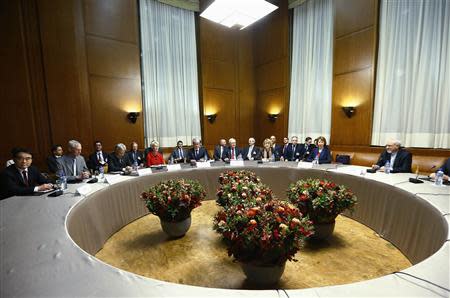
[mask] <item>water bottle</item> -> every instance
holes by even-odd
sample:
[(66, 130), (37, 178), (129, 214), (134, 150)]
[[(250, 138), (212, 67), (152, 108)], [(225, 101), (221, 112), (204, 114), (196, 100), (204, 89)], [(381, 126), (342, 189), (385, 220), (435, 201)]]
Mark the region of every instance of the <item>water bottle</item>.
[(386, 161), (384, 169), (384, 171), (386, 174), (390, 174), (391, 169), (390, 168), (390, 161), (388, 161), (390, 160)]
[(104, 168), (105, 167), (101, 166), (99, 168), (99, 178), (102, 179), (104, 178)]
[(136, 160), (133, 164), (133, 170), (136, 171), (138, 170), (138, 164)]
[(314, 159), (312, 165), (313, 163), (313, 167), (314, 166), (319, 164), (319, 157), (317, 154)]
[(272, 162), (276, 161), (275, 160), (275, 156), (273, 153), (270, 157), (269, 161)]
[(443, 177), (444, 173), (443, 173), (442, 169), (439, 169), (436, 174), (435, 179), (435, 185), (438, 186), (442, 186), (443, 184)]
[(61, 190), (66, 190), (67, 188), (67, 176), (66, 178), (65, 174), (63, 170), (61, 170), (58, 175), (61, 182)]

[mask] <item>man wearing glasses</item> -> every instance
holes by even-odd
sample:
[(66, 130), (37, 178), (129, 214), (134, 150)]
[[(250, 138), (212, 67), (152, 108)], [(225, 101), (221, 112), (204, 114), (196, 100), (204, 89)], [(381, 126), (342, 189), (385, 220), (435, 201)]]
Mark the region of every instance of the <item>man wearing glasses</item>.
[(44, 177), (36, 167), (32, 166), (32, 153), (28, 149), (22, 148), (16, 148), (12, 151), (14, 163), (6, 168), (0, 175), (0, 199), (4, 199), (12, 196), (21, 195), (30, 195), (36, 192), (51, 190), (53, 185), (48, 183), (47, 179)]

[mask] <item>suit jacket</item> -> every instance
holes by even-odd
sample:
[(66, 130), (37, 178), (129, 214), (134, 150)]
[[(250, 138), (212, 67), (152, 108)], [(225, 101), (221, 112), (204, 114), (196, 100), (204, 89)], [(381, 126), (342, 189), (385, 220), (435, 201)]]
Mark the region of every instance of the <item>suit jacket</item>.
[(144, 164), (145, 159), (144, 157), (144, 153), (138, 150), (136, 152), (132, 151), (127, 152), (128, 158), (131, 164), (134, 164), (136, 161), (138, 165)]
[(76, 166), (76, 173), (73, 172), (73, 166), (74, 158), (71, 156), (65, 155), (58, 159), (58, 171), (62, 170), (67, 178), (68, 181), (72, 181), (76, 180), (79, 175), (83, 172), (88, 170), (84, 157), (80, 155), (75, 158)]
[(23, 177), (21, 173), (14, 164), (4, 169), (0, 174), (0, 199), (4, 199), (12, 196), (19, 195), (29, 195), (34, 193), (34, 189), (35, 187), (49, 182), (46, 179), (35, 166), (29, 166), (27, 175), (28, 179), (28, 187), (25, 183)]
[(310, 155), (316, 146), (313, 144), (308, 145), (304, 143), (300, 145), (303, 147), (303, 158), (304, 160), (309, 158)]
[(444, 173), (445, 175), (449, 176), (450, 174), (450, 159), (449, 157), (446, 161), (440, 168)]
[(289, 144), (289, 145), (285, 151), (284, 152), (284, 159), (290, 161), (302, 160), (303, 159), (304, 151), (304, 146), (300, 145), (302, 144), (297, 144), (295, 145), (295, 149), (294, 151), (294, 146), (293, 144)]
[(285, 153), (288, 148), (291, 144), (289, 142), (288, 144), (284, 145), (286, 144), (280, 145), (280, 151), (279, 149), (280, 155), (280, 156), (284, 156)]
[[(397, 152), (395, 160), (393, 165), (391, 165), (392, 169), (391, 173), (411, 173), (412, 158), (412, 154), (406, 150), (401, 148)], [(381, 167), (385, 166), (386, 162), (391, 160), (391, 154), (384, 150), (381, 154), (379, 159), (377, 163), (377, 165)]]
[(226, 157), (227, 159), (228, 153), (228, 147), (224, 146), (222, 150), (222, 157), (220, 157), (220, 145), (219, 145), (215, 147), (214, 154), (213, 156), (216, 161), (222, 160), (223, 161)]
[[(254, 145), (251, 154), (252, 158), (253, 156), (253, 160), (257, 160), (261, 159), (261, 151), (259, 147), (255, 146)], [(242, 156), (244, 160), (249, 160), (248, 155), (250, 147), (250, 146), (246, 147), (245, 147), (242, 152)]]
[(284, 146), (276, 144), (272, 146), (272, 149), (275, 155), (278, 155), (279, 157), (283, 156), (283, 148)]
[[(100, 166), (100, 161), (99, 161), (97, 152), (93, 152), (89, 157), (88, 162), (87, 164), (89, 169), (98, 170)], [(109, 154), (108, 154), (103, 151), (102, 152), (101, 154), (105, 163), (108, 163), (109, 159)]]
[[(328, 146), (324, 146), (319, 156), (319, 164), (327, 164), (331, 163), (332, 159), (330, 150), (329, 150)], [(317, 147), (313, 149), (313, 150), (307, 159), (307, 161), (312, 162), (319, 153), (319, 148)]]
[[(234, 148), (235, 152), (235, 160), (238, 160), (236, 159), (242, 158), (242, 150), (240, 148), (236, 147)], [(231, 161), (232, 152), (232, 148), (230, 147), (228, 147), (226, 158), (230, 159)]]
[(114, 152), (110, 154), (110, 157), (108, 165), (108, 171), (112, 171), (113, 172), (118, 171), (122, 171), (124, 167), (130, 166), (132, 165), (127, 155), (126, 153), (120, 160), (117, 156), (116, 156)]
[(188, 162), (189, 161), (198, 161), (203, 158), (205, 161), (210, 159), (209, 155), (207, 151), (204, 147), (200, 147), (199, 150), (199, 152), (196, 156), (194, 148), (189, 149), (187, 157)]
[(49, 172), (49, 173), (56, 174), (58, 171), (58, 158), (57, 158), (53, 155), (52, 155), (47, 158), (47, 164)]
[(184, 163), (187, 158), (188, 153), (186, 149), (182, 148), (181, 149), (181, 153), (182, 151), (181, 155), (178, 147), (175, 147), (172, 153), (169, 158), (171, 161), (172, 159), (174, 163)]

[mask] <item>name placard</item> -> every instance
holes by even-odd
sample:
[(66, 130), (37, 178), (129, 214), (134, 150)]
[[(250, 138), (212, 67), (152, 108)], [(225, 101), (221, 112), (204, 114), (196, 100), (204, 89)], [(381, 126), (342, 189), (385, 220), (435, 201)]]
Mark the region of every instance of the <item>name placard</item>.
[(230, 160), (230, 166), (244, 166), (244, 161), (242, 160)]
[(196, 162), (196, 167), (199, 168), (207, 168), (211, 167), (211, 166), (210, 162), (206, 161), (207, 162)]
[(76, 193), (80, 195), (85, 196), (92, 191), (92, 189), (91, 185), (85, 184), (87, 185), (84, 185), (76, 189)]
[(144, 176), (152, 174), (152, 169), (150, 168), (141, 168), (143, 169), (139, 169), (137, 170), (138, 176)]
[(313, 166), (312, 162), (308, 162), (300, 161), (297, 166), (299, 168), (309, 169), (313, 168)]
[(110, 185), (116, 184), (117, 183), (123, 181), (122, 177), (118, 175), (105, 175), (105, 182), (109, 184)]
[(179, 164), (171, 164), (167, 165), (167, 168), (168, 172), (176, 171), (181, 170), (181, 165)]

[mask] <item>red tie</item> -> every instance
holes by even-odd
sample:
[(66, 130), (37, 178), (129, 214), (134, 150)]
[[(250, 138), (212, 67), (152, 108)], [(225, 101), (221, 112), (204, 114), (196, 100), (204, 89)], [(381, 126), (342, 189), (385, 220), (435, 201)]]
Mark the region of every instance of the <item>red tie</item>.
[(231, 159), (235, 159), (234, 149), (232, 149)]
[(28, 186), (29, 186), (27, 174), (27, 171), (23, 170), (25, 171), (22, 171), (22, 173), (25, 185)]

